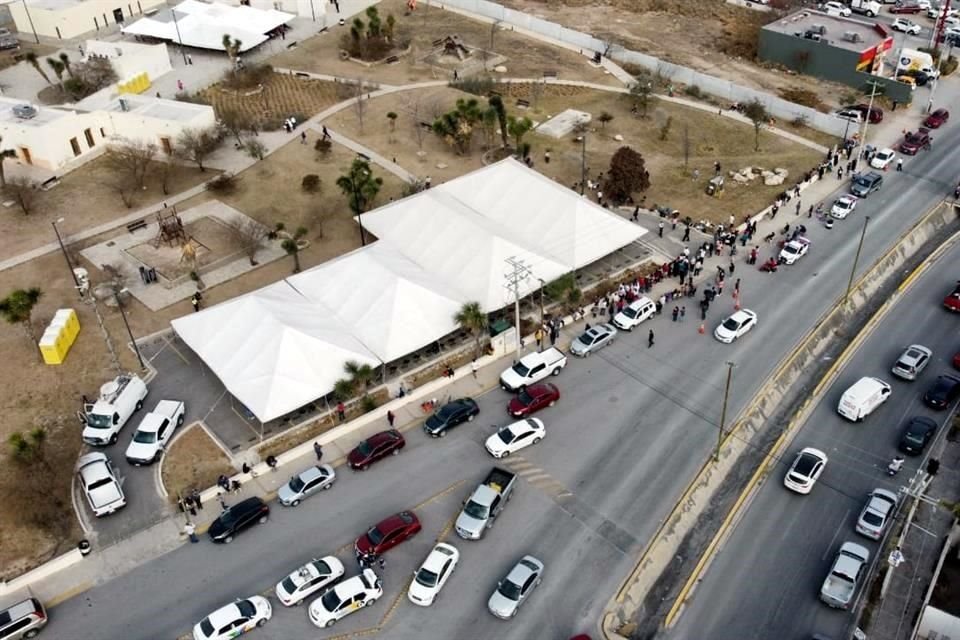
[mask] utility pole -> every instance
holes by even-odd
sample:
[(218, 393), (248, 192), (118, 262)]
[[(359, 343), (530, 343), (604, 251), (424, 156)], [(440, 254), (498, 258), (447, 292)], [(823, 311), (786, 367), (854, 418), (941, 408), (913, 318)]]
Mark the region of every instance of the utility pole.
[(119, 294), (126, 292), (129, 293), (126, 288), (118, 290), (114, 288), (113, 293), (115, 301), (121, 313), (122, 319), (134, 350), (143, 371), (147, 370), (144, 360), (134, 337), (125, 312), (125, 308)]
[(61, 217), (51, 222), (57, 238), (59, 245), (64, 256), (79, 295), (80, 299), (83, 299), (84, 294), (68, 253), (65, 248), (63, 241), (58, 229), (57, 224), (63, 222), (65, 218)]
[(584, 126), (581, 135), (581, 172), (580, 191), (580, 195), (583, 196), (585, 192), (587, 176), (586, 177), (587, 172), (585, 152), (586, 150), (586, 126)]
[(867, 130), (874, 101), (878, 88), (882, 87), (881, 83), (874, 81), (868, 81), (867, 83), (872, 87), (867, 112), (864, 118), (863, 126), (861, 134), (860, 146), (857, 155), (858, 160), (863, 157), (864, 145), (865, 147)]
[(540, 325), (544, 327), (544, 285), (547, 283), (542, 278), (537, 278), (540, 284), (539, 291), (540, 313)]
[(40, 43), (39, 38), (30, 13), (26, 0), (21, 0), (25, 12), (27, 17), (36, 42), (38, 44)]
[(727, 360), (726, 364), (728, 368), (727, 373), (722, 406), (717, 445), (713, 460), (719, 462), (720, 450), (725, 433), (725, 424), (729, 393), (731, 383), (732, 373), (735, 363)]
[(860, 238), (857, 249), (855, 254), (850, 276), (848, 281), (848, 285), (845, 292), (842, 303), (845, 304), (850, 293), (855, 275), (858, 262), (862, 248), (864, 239), (868, 224), (870, 220), (870, 216), (865, 216)]
[(516, 351), (519, 357), (521, 349), (521, 337), (519, 303), (520, 296), (519, 289), (520, 283), (532, 277), (532, 269), (514, 255), (505, 260), (510, 270), (504, 274), (507, 281), (505, 286), (513, 293), (515, 310)]
[(180, 32), (176, 14), (176, 10), (172, 8), (171, 12), (177, 35), (179, 44), (179, 48), (183, 58), (184, 65), (187, 66), (187, 57), (183, 45), (182, 38)]

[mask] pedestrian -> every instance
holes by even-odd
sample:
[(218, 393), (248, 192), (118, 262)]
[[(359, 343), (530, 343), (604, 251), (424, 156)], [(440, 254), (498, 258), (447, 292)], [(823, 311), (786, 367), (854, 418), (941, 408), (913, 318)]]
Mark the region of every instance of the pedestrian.
[(729, 273), (732, 275), (734, 273), (735, 269), (735, 264), (733, 260), (731, 260), (729, 266)]
[(453, 80), (455, 81), (459, 80), (459, 76), (458, 71), (459, 70), (455, 69), (453, 71)]
[(339, 401), (336, 407), (336, 411), (337, 413), (338, 419), (341, 423), (344, 422), (346, 417), (345, 412), (345, 406), (343, 402)]
[(734, 285), (734, 294), (735, 296), (739, 294), (740, 286), (740, 278), (737, 278)]
[(557, 326), (553, 326), (550, 331), (550, 336), (551, 346), (554, 347), (556, 346), (556, 343), (559, 337), (559, 329)]
[(333, 3), (335, 7), (336, 13), (340, 14), (340, 10), (339, 1), (337, 0), (333, 0)]
[(386, 416), (388, 423), (389, 427), (393, 428), (395, 419), (395, 414), (391, 411), (393, 410), (388, 410)]
[(251, 466), (245, 461), (242, 465), (242, 473), (250, 475), (251, 479), (257, 477), (257, 475)]
[(662, 239), (663, 235), (664, 224), (662, 220), (658, 223), (658, 236)]
[(217, 481), (217, 485), (226, 491), (230, 490), (229, 489), (229, 480), (225, 474), (219, 474)]
[(241, 484), (238, 480), (234, 479), (231, 482), (231, 491), (235, 493), (240, 491), (242, 485)]
[(838, 167), (837, 170), (837, 178), (838, 180), (842, 180), (843, 176), (843, 169), (840, 167)]
[(685, 317), (685, 306), (681, 306), (679, 315), (680, 319), (680, 322), (684, 322), (683, 321)]
[[(322, 446), (318, 441), (313, 442), (313, 447), (318, 463), (322, 460), (323, 451)], [(390, 420), (390, 424), (392, 427), (392, 420)]]
[(544, 160), (545, 164), (549, 164), (551, 158), (549, 149), (544, 151)]
[(326, 126), (324, 124), (322, 127), (322, 140), (330, 140), (331, 138)]
[(195, 311), (195, 312), (199, 312), (200, 308), (200, 298), (195, 294), (191, 298), (191, 303)]
[(268, 455), (265, 461), (268, 466), (271, 470), (271, 471), (275, 472), (277, 467), (278, 462), (275, 456), (271, 455)]
[(811, 204), (808, 210), (808, 218), (812, 218), (814, 210), (814, 205)]
[(631, 217), (631, 221), (637, 222), (639, 214), (640, 206), (636, 205)]
[(184, 497), (184, 502), (187, 509), (192, 516), (197, 516), (197, 510), (195, 501), (192, 496), (188, 494), (188, 495)]
[(184, 528), (184, 532), (188, 537), (191, 543), (198, 543), (199, 540), (196, 534), (196, 528), (193, 523), (188, 521)]
[(678, 321), (679, 313), (679, 307), (675, 306), (672, 311), (672, 319), (673, 323)]
[(381, 572), (385, 571), (385, 559), (383, 555), (381, 555), (377, 558), (377, 562)]
[(478, 364), (476, 360), (477, 359), (473, 359), (471, 363), (471, 370), (472, 376), (476, 379), (478, 376)]
[(220, 493), (219, 493), (217, 497), (221, 508), (221, 510), (225, 510), (229, 507), (228, 506), (225, 501), (224, 495), (226, 495), (222, 492)]
[(534, 336), (536, 341), (538, 351), (542, 351), (542, 343), (544, 336), (544, 332), (541, 326), (536, 331)]
[(898, 158), (897, 161), (897, 170), (898, 172), (902, 172), (903, 161), (902, 158)]
[(688, 242), (690, 239), (690, 229), (691, 229), (689, 225), (686, 225), (682, 239), (682, 242)]
[(800, 215), (802, 206), (802, 203), (799, 199), (796, 203), (796, 209), (795, 213), (798, 217)]
[(184, 85), (182, 81), (178, 79), (177, 82), (178, 91), (182, 92), (184, 89)]
[(307, 141), (306, 131), (302, 131), (300, 136), (301, 144), (302, 144), (306, 145)]
[(651, 348), (654, 344), (654, 333), (652, 329), (650, 329), (648, 335), (648, 348)]

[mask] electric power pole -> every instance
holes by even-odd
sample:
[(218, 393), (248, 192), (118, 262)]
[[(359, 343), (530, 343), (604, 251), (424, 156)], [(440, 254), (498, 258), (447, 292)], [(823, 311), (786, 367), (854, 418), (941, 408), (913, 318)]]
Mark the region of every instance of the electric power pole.
[(515, 315), (516, 349), (519, 358), (521, 348), (521, 337), (519, 303), (520, 295), (519, 291), (520, 283), (527, 280), (533, 276), (533, 273), (529, 266), (515, 256), (510, 256), (505, 261), (510, 269), (504, 274), (506, 281), (505, 287), (512, 292), (514, 297)]
[(879, 82), (870, 80), (866, 83), (871, 86), (871, 93), (867, 113), (863, 121), (863, 127), (861, 131), (861, 137), (859, 149), (857, 155), (858, 160), (863, 157), (864, 148), (866, 141), (867, 128), (870, 120), (870, 116), (878, 88), (883, 87)]
[(732, 373), (735, 363), (730, 361), (726, 362), (727, 368), (728, 366), (722, 406), (718, 437), (716, 450), (714, 456), (714, 460), (719, 462), (720, 449), (725, 433), (725, 424)]

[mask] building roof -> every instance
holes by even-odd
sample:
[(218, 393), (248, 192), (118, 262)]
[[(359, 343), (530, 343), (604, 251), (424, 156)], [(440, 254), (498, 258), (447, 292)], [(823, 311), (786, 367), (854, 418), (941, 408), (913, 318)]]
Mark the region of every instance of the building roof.
[(811, 10), (802, 10), (794, 13), (764, 26), (763, 29), (788, 35), (794, 35), (802, 38), (807, 31), (817, 27), (822, 27), (826, 29), (821, 41), (837, 47), (859, 52), (878, 44), (891, 36), (883, 26), (855, 18), (845, 18)]
[[(4, 97), (0, 96), (0, 124), (10, 124), (28, 127), (42, 127), (56, 120), (73, 115), (73, 112), (34, 104), (24, 100)], [(29, 105), (34, 107), (36, 114), (33, 118), (25, 119), (14, 114), (13, 107), (23, 105)]]

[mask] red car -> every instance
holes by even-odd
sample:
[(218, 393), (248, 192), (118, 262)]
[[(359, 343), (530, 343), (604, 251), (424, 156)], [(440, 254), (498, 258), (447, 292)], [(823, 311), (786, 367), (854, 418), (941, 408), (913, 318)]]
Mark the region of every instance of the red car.
[(926, 119), (923, 124), (927, 127), (936, 129), (946, 123), (949, 118), (949, 113), (947, 109), (941, 108), (932, 112)]
[(395, 430), (388, 430), (376, 434), (361, 442), (349, 453), (347, 459), (350, 468), (363, 470), (367, 469), (370, 464), (388, 455), (397, 455), (405, 445), (405, 440), (402, 434)]
[(953, 358), (952, 363), (955, 369), (956, 369), (960, 370), (960, 352), (957, 352)]
[(915, 132), (911, 132), (907, 134), (904, 140), (900, 145), (900, 151), (905, 154), (910, 155), (916, 155), (921, 149), (928, 148), (931, 142), (929, 135), (929, 130), (922, 128)]
[(889, 8), (889, 12), (893, 14), (914, 14), (918, 13), (922, 10), (920, 6), (916, 4), (898, 4), (893, 7)]
[(860, 103), (852, 107), (853, 109), (861, 112), (865, 118), (868, 117), (869, 123), (875, 124), (883, 121), (884, 113), (882, 109), (878, 107), (871, 107), (867, 104)]
[(509, 401), (507, 409), (509, 414), (518, 418), (526, 417), (548, 406), (553, 406), (560, 396), (558, 388), (550, 383), (538, 383), (528, 387)]
[(958, 282), (951, 294), (946, 297), (943, 302), (943, 306), (947, 309), (954, 312), (960, 312), (960, 280)]
[(355, 543), (355, 554), (359, 556), (374, 554), (378, 556), (421, 531), (421, 524), (416, 515), (411, 511), (403, 511), (385, 519), (371, 528), (357, 539)]

